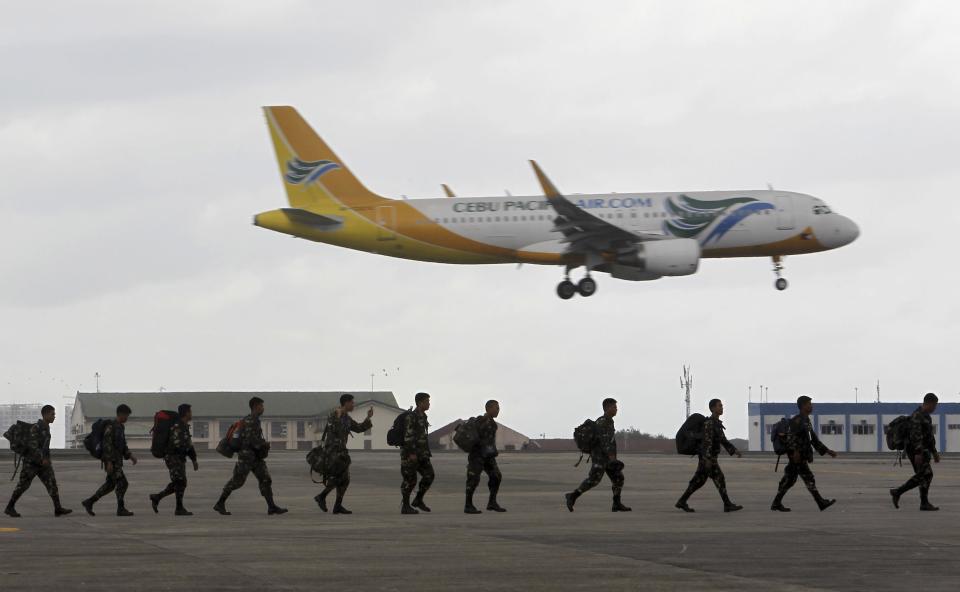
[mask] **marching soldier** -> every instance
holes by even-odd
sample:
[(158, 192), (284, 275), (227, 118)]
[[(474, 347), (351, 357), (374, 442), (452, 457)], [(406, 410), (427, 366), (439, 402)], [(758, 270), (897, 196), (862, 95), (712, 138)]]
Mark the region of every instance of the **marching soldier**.
[(55, 420), (55, 407), (46, 404), (41, 410), (41, 419), (35, 424), (31, 425), (26, 442), (26, 450), (23, 457), (19, 481), (10, 498), (5, 510), (5, 514), (18, 519), (20, 515), (15, 508), (16, 502), (30, 486), (36, 476), (44, 485), (54, 505), (55, 516), (60, 516), (68, 514), (73, 510), (62, 507), (55, 475), (51, 462), (50, 453), (50, 441), (51, 437), (49, 427)]
[(938, 405), (938, 397), (933, 393), (927, 393), (924, 398), (922, 405), (913, 412), (909, 420), (909, 436), (906, 447), (906, 452), (915, 473), (910, 479), (899, 488), (890, 490), (894, 507), (899, 508), (900, 497), (906, 492), (918, 486), (921, 502), (920, 511), (936, 511), (940, 509), (929, 502), (928, 495), (933, 476), (930, 460), (939, 463), (940, 456), (936, 446), (936, 439), (930, 414), (934, 412)]
[(264, 412), (264, 401), (258, 397), (252, 397), (249, 402), (251, 413), (243, 418), (240, 429), (240, 449), (237, 453), (237, 460), (232, 478), (225, 485), (221, 495), (213, 509), (222, 515), (232, 515), (226, 510), (225, 502), (233, 491), (243, 486), (251, 471), (258, 480), (260, 493), (264, 497), (268, 507), (268, 515), (280, 515), (289, 511), (275, 504), (272, 489), (272, 480), (265, 462), (270, 447), (268, 442), (264, 439), (260, 422), (260, 418)]
[(157, 514), (160, 501), (165, 497), (171, 494), (175, 494), (176, 503), (175, 516), (188, 516), (193, 515), (183, 505), (185, 490), (187, 486), (186, 465), (187, 457), (191, 458), (194, 472), (198, 470), (197, 455), (192, 443), (189, 424), (192, 419), (192, 407), (188, 404), (181, 404), (178, 408), (179, 421), (171, 428), (167, 451), (164, 458), (170, 477), (170, 483), (160, 492), (149, 496), (153, 511)]
[(487, 510), (498, 512), (507, 511), (497, 503), (497, 494), (502, 481), (502, 475), (498, 467), (496, 459), (498, 453), (496, 445), (496, 434), (498, 427), (496, 420), (500, 411), (499, 402), (490, 399), (485, 405), (485, 414), (479, 418), (477, 427), (479, 438), (477, 446), (469, 453), (468, 458), (466, 484), (466, 496), (464, 512), (468, 514), (478, 514), (482, 512), (474, 506), (473, 495), (480, 481), (481, 473), (485, 472), (488, 476), (489, 499), (487, 506)]
[(353, 394), (345, 394), (340, 397), (340, 406), (333, 410), (328, 417), (323, 438), (323, 454), (325, 458), (324, 490), (314, 498), (322, 511), (327, 512), (326, 498), (332, 490), (336, 488), (336, 499), (333, 509), (333, 514), (353, 514), (341, 504), (350, 482), (349, 466), (351, 461), (347, 447), (347, 439), (352, 432), (361, 433), (373, 428), (371, 420), (374, 410), (372, 406), (368, 410), (365, 421), (358, 423), (348, 415), (354, 410), (355, 403)]
[(102, 497), (114, 490), (117, 501), (117, 516), (133, 516), (133, 512), (126, 509), (124, 499), (128, 487), (128, 483), (123, 470), (123, 460), (130, 460), (133, 465), (137, 464), (138, 460), (128, 447), (126, 442), (124, 425), (127, 421), (132, 411), (126, 404), (122, 404), (117, 407), (115, 419), (107, 423), (103, 432), (101, 461), (106, 472), (106, 479), (104, 483), (90, 498), (83, 500), (81, 504), (89, 515), (94, 516), (93, 506)]
[(837, 500), (823, 498), (816, 487), (814, 476), (808, 465), (813, 461), (814, 448), (821, 456), (828, 454), (836, 459), (837, 454), (822, 443), (814, 431), (809, 417), (813, 409), (812, 399), (807, 396), (800, 396), (797, 400), (799, 413), (790, 420), (786, 438), (786, 448), (789, 461), (779, 485), (778, 492), (771, 506), (772, 511), (789, 512), (790, 508), (783, 506), (782, 501), (787, 492), (800, 477), (822, 511), (833, 505)]
[(718, 458), (721, 446), (731, 455), (742, 457), (741, 453), (728, 441), (724, 433), (725, 429), (720, 419), (724, 411), (722, 401), (718, 399), (713, 399), (707, 404), (712, 414), (705, 421), (703, 426), (704, 430), (703, 439), (700, 446), (698, 467), (685, 492), (674, 506), (686, 512), (695, 512), (687, 503), (692, 494), (702, 487), (708, 478), (712, 479), (719, 493), (724, 504), (724, 512), (740, 511), (743, 507), (730, 501), (726, 488), (725, 477), (720, 467)]
[[(429, 427), (426, 412), (430, 407), (430, 395), (422, 392), (415, 395), (416, 408), (408, 413), (404, 421), (403, 441), (401, 447), (402, 503), (401, 514), (419, 514), (418, 509), (425, 512), (431, 512), (430, 508), (425, 504), (423, 498), (435, 478), (434, 470), (432, 466), (428, 440), (428, 431)], [(418, 473), (420, 477), (418, 493), (411, 504), (410, 496), (417, 485)]]
[(566, 506), (570, 512), (574, 511), (575, 502), (582, 494), (599, 484), (605, 473), (609, 478), (612, 484), (613, 497), (612, 512), (627, 512), (633, 509), (621, 503), (621, 494), (624, 483), (623, 468), (623, 463), (617, 459), (617, 448), (615, 434), (614, 418), (618, 411), (617, 401), (612, 398), (606, 398), (602, 404), (604, 414), (596, 422), (598, 432), (596, 442), (590, 454), (591, 460), (591, 468), (587, 477), (576, 490), (565, 495)]

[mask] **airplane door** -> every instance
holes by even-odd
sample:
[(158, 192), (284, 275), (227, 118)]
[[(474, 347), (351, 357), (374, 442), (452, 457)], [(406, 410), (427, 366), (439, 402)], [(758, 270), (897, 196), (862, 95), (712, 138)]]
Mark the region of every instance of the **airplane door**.
[(378, 230), (377, 239), (383, 241), (396, 239), (396, 214), (394, 206), (378, 206), (376, 209), (376, 222), (378, 226)]
[(793, 229), (795, 226), (795, 217), (793, 205), (793, 197), (788, 195), (775, 196), (776, 213), (777, 217), (777, 228), (783, 230)]

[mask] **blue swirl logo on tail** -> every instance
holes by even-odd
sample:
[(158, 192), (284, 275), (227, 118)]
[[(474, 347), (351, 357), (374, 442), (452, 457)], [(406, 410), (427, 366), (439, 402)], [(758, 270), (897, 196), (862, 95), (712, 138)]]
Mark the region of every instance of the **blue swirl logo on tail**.
[(339, 164), (329, 160), (305, 161), (295, 157), (287, 162), (287, 171), (284, 177), (287, 182), (291, 184), (308, 184), (313, 182), (327, 172), (341, 168)]

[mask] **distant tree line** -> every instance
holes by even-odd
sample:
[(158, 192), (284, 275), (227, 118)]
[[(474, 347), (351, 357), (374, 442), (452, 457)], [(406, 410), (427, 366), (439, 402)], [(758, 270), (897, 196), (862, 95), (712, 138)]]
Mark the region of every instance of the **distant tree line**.
[(617, 430), (615, 435), (619, 438), (623, 438), (626, 437), (632, 439), (663, 440), (671, 439), (662, 434), (655, 435), (641, 431), (633, 426), (628, 428)]

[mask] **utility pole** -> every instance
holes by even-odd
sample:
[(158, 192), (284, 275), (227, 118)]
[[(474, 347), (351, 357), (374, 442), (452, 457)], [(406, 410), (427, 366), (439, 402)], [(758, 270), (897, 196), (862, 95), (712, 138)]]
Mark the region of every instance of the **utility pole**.
[(857, 387), (855, 387), (855, 403), (858, 403), (858, 396), (859, 388)]
[(95, 372), (96, 388), (96, 393), (100, 393), (100, 387), (99, 382), (100, 378), (100, 374), (99, 372)]
[(877, 403), (881, 403), (880, 390), (880, 380), (878, 379), (876, 384), (877, 402)]
[(691, 393), (693, 382), (692, 372), (691, 371), (690, 366), (684, 365), (683, 368), (683, 372), (681, 378), (681, 387), (685, 393), (685, 407), (686, 413), (685, 417), (689, 417), (691, 413)]
[(748, 402), (752, 402), (752, 386), (748, 386)]

